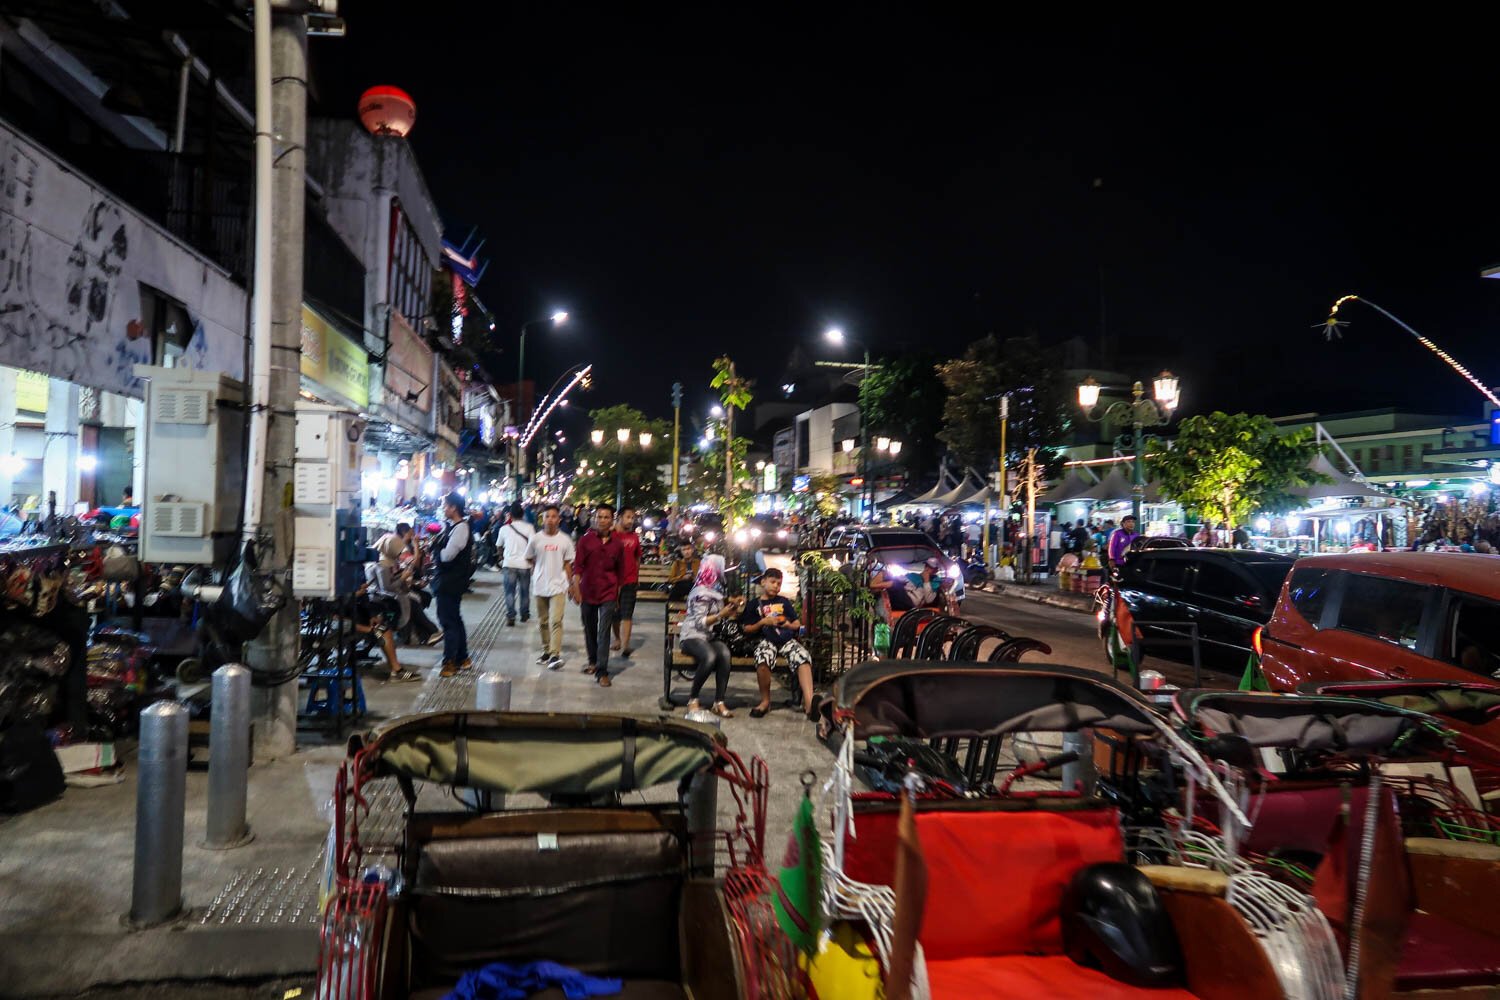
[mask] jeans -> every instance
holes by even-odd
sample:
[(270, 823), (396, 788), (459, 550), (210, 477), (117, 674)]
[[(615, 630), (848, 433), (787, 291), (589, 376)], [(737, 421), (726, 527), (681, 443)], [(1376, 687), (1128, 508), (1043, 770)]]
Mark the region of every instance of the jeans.
[(697, 662), (690, 695), (692, 701), (697, 701), (703, 686), (711, 672), (715, 677), (715, 704), (725, 700), (731, 669), (731, 652), (723, 641), (691, 638), (682, 640), (681, 649)]
[(536, 603), (543, 650), (547, 655), (556, 657), (561, 655), (563, 613), (567, 598), (566, 593), (549, 596), (537, 596)]
[(616, 607), (615, 602), (592, 604), (586, 602), (581, 604), (581, 614), (588, 664), (597, 667), (596, 676), (607, 675), (610, 633)]
[(444, 661), (459, 664), (469, 658), (466, 630), (460, 612), (461, 594), (438, 591), (435, 596), (437, 618), (444, 634)]
[(524, 620), (529, 618), (529, 613), (531, 582), (531, 570), (504, 568), (502, 572), (503, 591), (507, 620), (512, 622), (517, 618), (519, 604), (519, 616)]

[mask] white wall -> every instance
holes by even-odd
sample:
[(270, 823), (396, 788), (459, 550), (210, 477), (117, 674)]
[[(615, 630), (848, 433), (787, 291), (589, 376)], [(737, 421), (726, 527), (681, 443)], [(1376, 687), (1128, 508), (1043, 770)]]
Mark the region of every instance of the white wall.
[(0, 123), (0, 364), (29, 369), (77, 384), (139, 397), (143, 394), (131, 366), (151, 362), (149, 337), (139, 335), (142, 312), (140, 282), (184, 303), (196, 327), (185, 360), (190, 367), (243, 377), (246, 293), (217, 268), (107, 192)]
[(831, 473), (835, 471), (835, 452), (839, 445), (834, 439), (835, 421), (858, 411), (857, 405), (850, 403), (835, 403), (809, 411), (807, 417), (809, 423), (808, 454), (804, 464), (810, 472)]

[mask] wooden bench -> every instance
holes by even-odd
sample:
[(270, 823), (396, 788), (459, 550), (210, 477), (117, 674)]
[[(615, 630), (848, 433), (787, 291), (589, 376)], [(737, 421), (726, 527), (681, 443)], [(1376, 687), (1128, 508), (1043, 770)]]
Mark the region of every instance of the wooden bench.
[[(684, 705), (687, 701), (674, 700), (672, 689), (674, 673), (688, 671), (696, 667), (696, 662), (692, 657), (678, 649), (681, 622), (686, 609), (686, 602), (671, 601), (667, 603), (664, 628), (663, 681), (663, 694), (658, 704), (664, 711)], [(731, 656), (731, 670), (753, 671), (757, 668), (755, 658), (746, 656)], [(785, 656), (778, 654), (776, 663), (780, 668), (789, 666)], [(686, 678), (691, 679), (691, 673), (683, 673)]]
[(668, 579), (670, 571), (670, 564), (659, 563), (644, 563), (639, 566), (639, 583), (637, 595), (637, 602), (646, 601), (665, 602), (668, 597)]

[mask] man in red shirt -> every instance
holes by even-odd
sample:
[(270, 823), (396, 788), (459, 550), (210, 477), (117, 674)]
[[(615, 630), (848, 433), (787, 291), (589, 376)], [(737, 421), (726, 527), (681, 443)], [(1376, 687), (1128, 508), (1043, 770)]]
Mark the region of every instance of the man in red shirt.
[(614, 641), (610, 648), (619, 651), (622, 658), (628, 659), (631, 655), (632, 620), (637, 598), (641, 547), (640, 538), (635, 529), (636, 513), (633, 507), (623, 506), (619, 512), (619, 521), (613, 536), (620, 542), (624, 556), (617, 611), (613, 625)]
[(593, 528), (582, 536), (576, 545), (571, 598), (580, 605), (587, 657), (584, 673), (594, 675), (600, 686), (611, 687), (608, 668), (611, 626), (619, 598), (620, 582), (624, 574), (624, 554), (619, 539), (612, 533), (614, 509), (609, 503), (601, 503), (595, 508)]

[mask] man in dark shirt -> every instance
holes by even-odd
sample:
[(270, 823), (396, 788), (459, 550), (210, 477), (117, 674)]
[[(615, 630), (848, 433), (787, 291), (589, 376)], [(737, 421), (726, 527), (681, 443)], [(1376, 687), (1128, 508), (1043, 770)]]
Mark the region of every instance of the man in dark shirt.
[(594, 675), (600, 686), (611, 687), (608, 671), (611, 625), (619, 597), (620, 582), (624, 575), (624, 554), (621, 544), (612, 532), (614, 509), (609, 503), (600, 503), (595, 511), (593, 528), (585, 533), (576, 544), (571, 598), (580, 605), (587, 657), (584, 673)]
[(640, 536), (636, 532), (636, 513), (633, 507), (622, 506), (619, 512), (618, 528), (612, 534), (620, 543), (623, 555), (623, 571), (620, 582), (617, 612), (613, 623), (614, 641), (610, 648), (619, 651), (622, 658), (627, 659), (631, 656), (631, 642), (634, 612), (639, 584), (639, 567), (641, 548)]
[(772, 673), (779, 653), (785, 656), (789, 669), (795, 671), (802, 696), (804, 709), (811, 716), (813, 705), (813, 691), (810, 654), (796, 638), (801, 622), (795, 603), (780, 593), (784, 577), (779, 569), (772, 568), (764, 571), (760, 578), (760, 596), (748, 601), (740, 619), (744, 632), (753, 641), (758, 640), (754, 650), (760, 699), (750, 713), (753, 718), (762, 718), (769, 710)]

